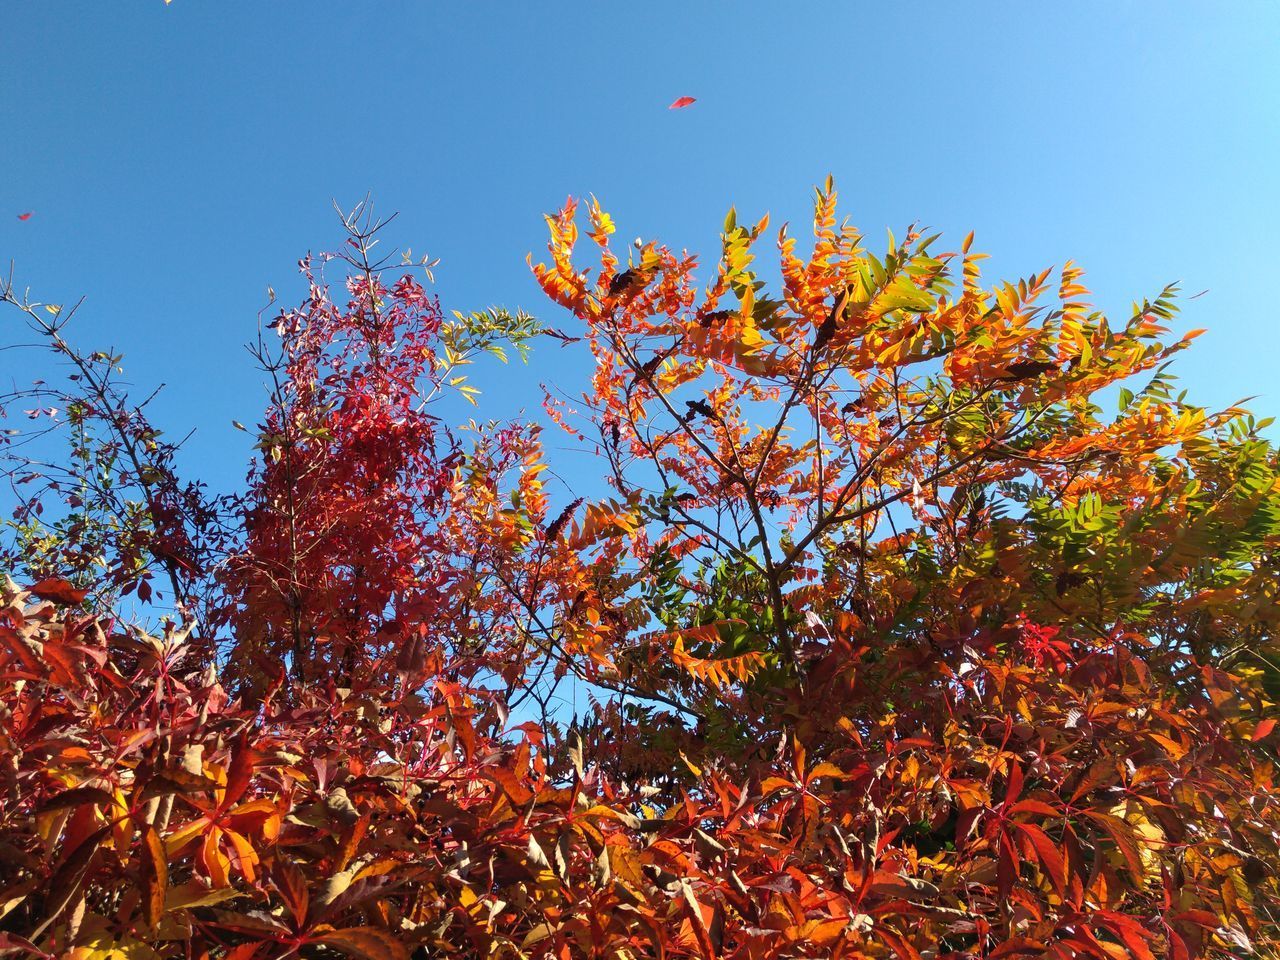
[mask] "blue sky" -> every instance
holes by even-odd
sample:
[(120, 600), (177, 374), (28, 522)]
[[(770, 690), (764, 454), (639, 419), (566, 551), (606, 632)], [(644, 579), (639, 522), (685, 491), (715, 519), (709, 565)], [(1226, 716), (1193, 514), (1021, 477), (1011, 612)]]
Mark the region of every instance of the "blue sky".
[[(995, 274), (1016, 277), (1073, 258), (1085, 266), (1098, 303), (1117, 312), (1175, 279), (1206, 295), (1186, 305), (1183, 324), (1211, 330), (1177, 368), (1196, 399), (1217, 407), (1254, 393), (1259, 413), (1280, 413), (1272, 235), (1280, 210), (1280, 6), (1273, 3), (863, 3), (665, 2), (449, 3), (427, 0), (286, 3), (239, 0), (9, 3), (0, 30), (0, 257), (46, 302), (89, 298), (73, 334), (85, 348), (119, 347), (140, 390), (168, 382), (155, 416), (175, 434), (196, 426), (187, 465), (224, 489), (243, 479), (249, 442), (229, 421), (254, 422), (264, 403), (260, 377), (244, 350), (269, 283), (288, 301), (301, 293), (294, 263), (307, 250), (333, 247), (339, 235), (330, 199), (350, 204), (370, 190), (382, 211), (400, 211), (388, 239), (441, 258), (437, 288), (447, 307), (522, 306), (551, 323), (564, 322), (531, 282), (524, 255), (545, 249), (542, 216), (572, 194), (596, 193), (627, 235), (659, 236), (675, 246), (713, 253), (726, 208), (805, 224), (811, 185), (834, 173), (848, 214), (873, 238), (917, 220), (959, 237), (973, 228)], [(584, 364), (548, 343), (526, 373), (476, 372), (495, 414), (538, 405), (538, 380), (572, 388)], [(0, 376), (28, 379), (33, 358), (0, 352)], [(0, 340), (20, 339), (17, 313), (0, 312)], [(680, 94), (699, 98), (683, 112), (666, 108)]]

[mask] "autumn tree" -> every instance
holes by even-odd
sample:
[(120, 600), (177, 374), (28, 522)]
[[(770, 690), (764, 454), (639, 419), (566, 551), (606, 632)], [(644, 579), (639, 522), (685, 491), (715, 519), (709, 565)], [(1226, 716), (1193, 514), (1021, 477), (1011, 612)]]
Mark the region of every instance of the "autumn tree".
[[(577, 422), (549, 407), (569, 430), (591, 435), (614, 487), (587, 622), (609, 625), (590, 656), (598, 676), (624, 676), (641, 694), (676, 699), (697, 723), (675, 725), (682, 765), (645, 756), (672, 741), (672, 719), (612, 704), (592, 723), (592, 752), (621, 779), (656, 778), (693, 843), (668, 850), (668, 871), (684, 878), (690, 930), (705, 955), (722, 950), (735, 922), (734, 949), (753, 956), (881, 948), (910, 959), (925, 953), (1180, 956), (1245, 945), (1270, 924), (1272, 887), (1258, 884), (1275, 849), (1270, 691), (1275, 689), (1276, 546), (1280, 525), (1276, 454), (1246, 410), (1205, 411), (1174, 390), (1167, 364), (1196, 334), (1169, 339), (1173, 287), (1114, 322), (1090, 307), (1077, 266), (985, 288), (970, 237), (952, 254), (913, 228), (878, 255), (838, 215), (830, 182), (816, 194), (813, 249), (802, 256), (785, 229), (778, 236), (782, 289), (771, 293), (753, 266), (766, 225), (725, 221), (723, 255), (705, 291), (693, 283), (694, 260), (651, 242), (614, 254), (611, 217), (593, 202), (587, 209), (596, 270), (575, 266), (575, 205), (550, 218), (552, 263), (534, 268), (545, 292), (579, 319), (596, 367)], [(567, 637), (585, 629), (579, 603), (558, 613)]]
[[(723, 259), (709, 288), (700, 294), (692, 279), (693, 261), (649, 243), (621, 264), (608, 245), (613, 221), (595, 204), (588, 210), (601, 265), (594, 279), (570, 262), (577, 237), (573, 205), (551, 220), (553, 265), (534, 268), (547, 294), (581, 318), (597, 366), (591, 391), (582, 398), (587, 424), (618, 495), (611, 515), (626, 526), (630, 569), (647, 587), (605, 599), (666, 630), (649, 636), (623, 631), (599, 669), (644, 674), (646, 685), (716, 702), (723, 687), (806, 698), (807, 661), (838, 633), (856, 635), (879, 652), (899, 641), (957, 665), (976, 631), (1027, 622), (1085, 632), (1108, 644), (1119, 630), (1142, 630), (1155, 660), (1173, 670), (1186, 657), (1263, 670), (1274, 629), (1275, 454), (1252, 417), (1241, 408), (1211, 413), (1175, 394), (1167, 362), (1196, 335), (1164, 339), (1176, 306), (1172, 287), (1116, 325), (1089, 307), (1076, 266), (984, 290), (970, 236), (958, 254), (932, 254), (938, 239), (911, 230), (877, 257), (853, 228), (837, 222), (831, 184), (817, 197), (814, 250), (804, 259), (784, 229), (779, 238), (783, 290), (771, 297), (751, 267), (768, 219), (748, 228), (726, 220)], [(671, 652), (652, 671), (655, 643)]]
[[(503, 473), (529, 446), (525, 432), (514, 429), (495, 439), (488, 430), (468, 452), (431, 410), (447, 389), (472, 399), (476, 391), (459, 371), (483, 351), (506, 359), (503, 343), (524, 354), (527, 340), (540, 331), (530, 317), (497, 311), (447, 318), (436, 300), (411, 273), (387, 283), (382, 275), (398, 258), (375, 255), (382, 227), (366, 201), (342, 217), (348, 240), (342, 251), (301, 262), (310, 292), (301, 308), (281, 311), (267, 326), (280, 341), (275, 352), (261, 336), (253, 351), (271, 382), (271, 402), (258, 432), (261, 457), (252, 470), (245, 506), (245, 547), (228, 559), (226, 621), (230, 630), (231, 672), (246, 689), (272, 683), (286, 665), (291, 678), (307, 682), (329, 677), (345, 687), (386, 659), (420, 668), (430, 652), (466, 653), (468, 631), (453, 620), (465, 617), (467, 580), (476, 570), (475, 540), (460, 544), (452, 507), (464, 477), (480, 472)], [(333, 260), (347, 270), (344, 301), (335, 302), (319, 269)]]

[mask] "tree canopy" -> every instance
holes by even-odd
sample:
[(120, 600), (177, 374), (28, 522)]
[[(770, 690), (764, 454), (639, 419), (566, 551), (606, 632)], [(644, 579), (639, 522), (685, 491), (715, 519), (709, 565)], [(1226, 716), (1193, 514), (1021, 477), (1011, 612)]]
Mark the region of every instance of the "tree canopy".
[[(778, 230), (776, 259), (760, 265), (770, 226), (726, 217), (719, 261), (699, 280), (697, 259), (652, 240), (617, 248), (613, 220), (594, 199), (548, 216), (548, 256), (531, 269), (552, 305), (544, 313), (444, 310), (417, 265), (375, 250), (386, 228), (364, 204), (345, 218), (341, 252), (304, 258), (305, 300), (274, 312), (252, 347), (271, 391), (244, 491), (214, 494), (178, 470), (177, 449), (120, 384), (120, 357), (79, 351), (65, 331), (76, 310), (33, 302), (8, 281), (0, 294), (67, 364), (67, 382), (14, 390), (2, 409), (33, 424), (0, 437), (15, 504), (0, 550), (0, 850), (0, 950), (41, 957), (670, 958), (1221, 958), (1271, 954), (1280, 942), (1280, 810), (1275, 787), (1280, 458), (1248, 410), (1205, 410), (1177, 388), (1169, 363), (1196, 335), (1171, 336), (1175, 287), (1111, 319), (1090, 306), (1082, 270), (1072, 263), (1013, 282), (987, 282), (970, 235), (953, 252), (913, 227), (878, 250), (839, 215), (830, 181), (815, 192), (812, 243)], [(590, 356), (590, 382), (548, 386), (539, 420), (450, 422), (449, 396), (484, 405), (466, 368), (482, 357), (505, 362), (556, 342)], [(570, 438), (599, 470), (567, 493), (546, 479), (558, 464), (542, 432)], [(566, 684), (586, 692), (589, 711), (563, 706)]]

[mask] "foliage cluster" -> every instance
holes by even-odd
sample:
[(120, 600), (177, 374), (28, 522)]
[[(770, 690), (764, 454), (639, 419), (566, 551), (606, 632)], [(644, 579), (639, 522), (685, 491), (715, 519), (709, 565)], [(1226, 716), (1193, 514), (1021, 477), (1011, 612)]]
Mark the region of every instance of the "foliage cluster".
[[(722, 255), (705, 289), (694, 282), (695, 259), (654, 242), (613, 249), (614, 221), (593, 200), (585, 209), (592, 264), (580, 265), (577, 204), (549, 217), (549, 259), (532, 270), (574, 325), (562, 332), (501, 310), (447, 315), (421, 282), (375, 254), (382, 224), (363, 206), (347, 217), (343, 251), (303, 260), (307, 299), (273, 317), (253, 349), (272, 388), (245, 494), (217, 499), (179, 477), (175, 451), (117, 385), (115, 356), (79, 354), (62, 335), (69, 312), (0, 290), (72, 368), (67, 385), (15, 392), (4, 406), (66, 433), (71, 454), (54, 467), (28, 453), (31, 433), (6, 433), (6, 471), (20, 497), (0, 558), (10, 577), (0, 601), (0, 948), (21, 956), (94, 958), (475, 957), (618, 958), (1219, 958), (1272, 954), (1280, 942), (1280, 803), (1276, 798), (1278, 458), (1246, 410), (1205, 411), (1177, 392), (1167, 364), (1195, 335), (1171, 338), (1172, 288), (1115, 323), (1091, 307), (1077, 267), (987, 286), (970, 237), (952, 254), (914, 228), (879, 254), (838, 215), (831, 183), (816, 191), (813, 250), (780, 231), (778, 285), (757, 273), (756, 250), (768, 223), (724, 222)], [(601, 467), (599, 494), (557, 503), (537, 425), (444, 420), (443, 396), (478, 399), (463, 367), (550, 336), (590, 353), (592, 380), (581, 394), (546, 392), (547, 418)], [(560, 706), (567, 687), (588, 691), (587, 716)], [(337, 296), (323, 275), (335, 263), (345, 275)]]

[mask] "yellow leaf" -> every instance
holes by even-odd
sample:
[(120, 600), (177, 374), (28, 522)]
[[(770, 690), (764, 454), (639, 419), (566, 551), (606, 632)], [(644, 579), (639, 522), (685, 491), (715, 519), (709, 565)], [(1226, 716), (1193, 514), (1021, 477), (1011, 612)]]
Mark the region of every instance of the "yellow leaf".
[(682, 760), (690, 771), (697, 777), (701, 777), (703, 773), (702, 769), (690, 760), (683, 751), (679, 751), (679, 755)]
[(546, 938), (554, 933), (556, 928), (547, 923), (541, 923), (529, 930), (521, 944), (522, 949), (526, 948)]
[(841, 779), (847, 776), (844, 770), (832, 763), (828, 762), (822, 762), (810, 770), (807, 778), (811, 781), (819, 778), (826, 777)]

